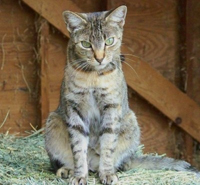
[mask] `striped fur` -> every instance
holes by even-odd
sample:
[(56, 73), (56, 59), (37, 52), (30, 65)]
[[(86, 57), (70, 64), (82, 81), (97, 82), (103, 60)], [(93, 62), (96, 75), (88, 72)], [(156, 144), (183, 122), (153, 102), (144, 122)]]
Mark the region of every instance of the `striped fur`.
[[(150, 156), (138, 158), (134, 156), (140, 143), (140, 130), (135, 115), (129, 108), (127, 94), (127, 87), (121, 67), (121, 59), (120, 49), (124, 22), (126, 14), (126, 6), (121, 6), (112, 11), (84, 14), (70, 12), (68, 11), (64, 12), (64, 19), (71, 36), (68, 46), (67, 53), (67, 63), (61, 89), (60, 103), (57, 109), (49, 115), (46, 124), (45, 143), (52, 165), (56, 171), (57, 176), (65, 178), (71, 177), (70, 184), (75, 185), (83, 185), (87, 184), (87, 180), (88, 170), (94, 171), (98, 171), (101, 182), (108, 185), (116, 184), (118, 179), (115, 173), (119, 169), (125, 170), (136, 167), (140, 167), (150, 169), (166, 169), (183, 170), (190, 167), (188, 163), (167, 158), (158, 158)], [(105, 44), (106, 39), (111, 37), (115, 38), (113, 44), (109, 46)], [(81, 45), (82, 41), (86, 41), (91, 44), (91, 48), (85, 48)]]

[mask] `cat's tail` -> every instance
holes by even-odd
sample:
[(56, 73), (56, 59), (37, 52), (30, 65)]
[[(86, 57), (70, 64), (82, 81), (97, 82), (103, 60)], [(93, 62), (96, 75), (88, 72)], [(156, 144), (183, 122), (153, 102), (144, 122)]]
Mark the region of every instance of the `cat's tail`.
[(198, 170), (191, 166), (192, 165), (186, 162), (187, 161), (178, 160), (171, 158), (160, 156), (149, 155), (145, 155), (143, 156), (139, 156), (135, 157), (135, 156), (128, 157), (125, 159), (120, 167), (120, 170), (126, 171), (127, 170), (134, 169), (138, 169), (138, 168), (142, 169), (153, 170), (169, 170), (178, 171), (182, 171), (195, 172), (200, 178), (200, 173)]

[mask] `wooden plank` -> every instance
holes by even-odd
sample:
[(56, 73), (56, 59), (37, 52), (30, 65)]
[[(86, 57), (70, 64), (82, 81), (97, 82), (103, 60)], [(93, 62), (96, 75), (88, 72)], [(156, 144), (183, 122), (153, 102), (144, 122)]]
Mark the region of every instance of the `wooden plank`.
[(186, 30), (186, 49), (187, 47), (186, 54), (186, 64), (187, 70), (186, 68), (187, 77), (185, 85), (185, 89), (189, 97), (190, 97), (194, 100), (200, 105), (200, 54), (200, 49), (199, 45), (200, 41), (200, 28), (199, 30), (200, 24), (200, 1), (198, 0), (187, 0), (187, 6), (186, 13), (187, 11)]
[[(185, 56), (183, 69), (184, 77), (184, 89), (188, 96), (194, 100), (200, 105), (200, 84), (200, 74), (199, 76), (200, 68), (200, 48), (198, 44), (199, 42), (200, 44), (200, 39), (199, 35), (200, 35), (199, 29), (200, 25), (199, 18), (200, 20), (200, 2), (197, 0), (184, 0), (185, 4), (185, 35), (184, 33), (185, 42), (182, 48), (185, 48), (184, 53), (182, 53), (182, 56)], [(186, 150), (186, 156), (188, 161), (192, 163), (192, 160), (194, 155), (193, 150), (194, 152), (194, 144), (193, 139), (189, 136), (185, 136)]]
[[(5, 2), (1, 2), (0, 9), (0, 21), (1, 25), (0, 34), (0, 46), (2, 46), (2, 38), (4, 37), (3, 47), (5, 54), (4, 60), (4, 65), (2, 69), (0, 69), (0, 126), (3, 121), (9, 109), (10, 112), (4, 124), (0, 129), (0, 133), (5, 133), (9, 130), (9, 133), (19, 133), (20, 135), (24, 135), (26, 131), (32, 130), (30, 124), (37, 129), (38, 123), (38, 116), (37, 85), (37, 73), (35, 55), (34, 49), (35, 45), (36, 35), (34, 23), (35, 18), (35, 14), (29, 7), (25, 6), (20, 6), (18, 2), (19, 1), (7, 0)], [(3, 55), (2, 54), (2, 47), (0, 47), (0, 67), (1, 67)]]
[(176, 143), (176, 135), (177, 127), (174, 125), (170, 124), (171, 120), (170, 120), (164, 116), (154, 107), (150, 104), (146, 102), (146, 100), (141, 97), (134, 91), (130, 88), (129, 89), (129, 104), (130, 108), (134, 111), (137, 117), (138, 122), (141, 129), (141, 143), (144, 144), (144, 153), (157, 153), (162, 154), (164, 153), (171, 157), (176, 157), (179, 153)]
[(49, 59), (48, 63), (49, 81), (49, 90), (50, 88), (49, 94), (50, 100), (49, 98), (50, 111), (54, 111), (58, 106), (60, 98), (60, 91), (62, 79), (64, 75), (64, 71), (66, 62), (66, 51), (68, 40), (67, 38), (63, 38), (63, 35), (59, 32), (50, 32), (49, 47)]
[[(187, 17), (187, 10), (186, 12), (187, 6), (187, 0), (181, 0), (179, 4), (180, 23), (179, 24), (180, 28), (179, 35), (179, 41), (180, 47), (179, 56), (180, 54), (179, 72), (180, 80), (179, 85), (179, 89), (185, 93), (186, 93), (186, 86), (185, 88), (186, 83), (187, 73), (186, 74), (187, 68), (187, 62), (186, 55), (187, 51), (186, 42), (186, 29), (187, 25), (186, 21)], [(182, 136), (184, 136), (180, 139), (179, 143), (182, 142), (181, 147), (182, 145), (182, 154), (186, 161), (190, 162), (190, 164), (193, 164), (193, 151), (194, 153), (193, 144), (193, 139), (189, 134), (185, 133), (183, 133)]]
[(27, 91), (13, 90), (15, 91), (11, 90), (10, 91), (6, 91), (0, 92), (0, 106), (1, 104), (0, 113), (0, 125), (1, 125), (8, 111), (10, 110), (10, 112), (8, 116), (4, 125), (0, 128), (0, 132), (2, 133), (6, 133), (7, 131), (11, 134), (27, 135), (27, 131), (33, 130), (34, 129), (30, 126), (33, 125), (33, 127), (38, 128), (38, 124), (39, 120), (37, 120), (38, 116), (37, 101), (33, 101), (33, 99), (32, 99)]
[[(128, 85), (132, 88), (169, 118), (174, 121), (177, 125), (183, 129), (198, 141), (200, 141), (200, 126), (199, 122), (200, 118), (200, 107), (192, 100), (179, 90), (159, 73), (148, 65), (147, 63), (134, 56), (128, 56), (132, 62), (130, 64), (132, 68), (124, 64), (124, 70), (126, 78)], [(65, 7), (69, 6), (71, 10), (81, 12), (81, 9), (70, 1), (63, 1), (59, 0), (55, 2), (54, 0), (45, 1), (37, 0), (33, 1), (29, 0), (25, 0), (23, 1), (32, 7), (35, 11), (39, 13), (57, 28), (67, 36), (69, 36), (66, 30), (62, 20), (61, 13), (64, 9), (59, 7)], [(123, 45), (123, 53), (132, 53), (127, 47)]]
[[(88, 12), (93, 11), (99, 11), (106, 7), (106, 0), (93, 0), (91, 3), (91, 0), (74, 0), (76, 1), (68, 0), (65, 1), (61, 0), (50, 0), (46, 1), (38, 0), (31, 1), (33, 0), (23, 0), (24, 4), (25, 3), (39, 14), (45, 18), (46, 19), (66, 36), (69, 37), (69, 34), (67, 30), (64, 22), (62, 17), (62, 13), (64, 10), (68, 10), (78, 12), (82, 12), (83, 7), (84, 9), (84, 10)], [(79, 8), (79, 5), (82, 5), (82, 8)], [(99, 10), (99, 6), (101, 6), (100, 8)]]
[(75, 4), (70, 0), (65, 1), (61, 0), (50, 0), (46, 1), (40, 0), (33, 0), (35, 1), (29, 0), (23, 0), (23, 2), (24, 2), (30, 7), (47, 20), (58, 29), (65, 35), (69, 38), (69, 34), (67, 30), (64, 22), (62, 16), (62, 12), (67, 9), (69, 9), (72, 11), (82, 12), (81, 11), (81, 9)]
[(49, 113), (49, 87), (48, 68), (48, 59), (49, 53), (48, 55), (49, 37), (49, 26), (48, 22), (44, 19), (40, 17), (37, 22), (38, 26), (38, 49), (39, 53), (38, 58), (38, 62), (40, 65), (40, 103), (41, 123), (40, 128), (44, 126)]
[[(73, 4), (74, 2), (78, 8), (80, 6), (83, 13), (83, 9), (84, 11), (85, 12), (94, 12), (105, 11), (107, 7), (107, 0), (73, 0)], [(75, 11), (77, 11), (76, 9)]]

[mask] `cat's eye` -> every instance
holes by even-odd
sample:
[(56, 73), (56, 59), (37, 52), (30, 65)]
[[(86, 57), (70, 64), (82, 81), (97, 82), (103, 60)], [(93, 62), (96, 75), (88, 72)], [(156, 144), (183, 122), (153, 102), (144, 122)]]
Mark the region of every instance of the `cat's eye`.
[(111, 37), (109, 38), (105, 41), (105, 43), (108, 47), (109, 46), (113, 44), (114, 42), (114, 37)]
[(81, 41), (81, 45), (85, 48), (91, 48), (91, 44), (89, 42), (85, 41)]

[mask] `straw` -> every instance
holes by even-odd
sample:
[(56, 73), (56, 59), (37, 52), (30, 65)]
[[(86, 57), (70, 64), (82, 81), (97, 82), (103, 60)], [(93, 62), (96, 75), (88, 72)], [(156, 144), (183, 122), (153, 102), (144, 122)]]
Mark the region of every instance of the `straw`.
[[(67, 181), (61, 179), (56, 177), (52, 171), (47, 154), (44, 148), (44, 134), (38, 134), (44, 130), (42, 129), (26, 138), (18, 138), (14, 136), (10, 135), (0, 135), (0, 184), (7, 185), (13, 185), (17, 184), (22, 185), (61, 185), (68, 184)], [(118, 172), (119, 182), (120, 185), (200, 185), (200, 179), (198, 179), (194, 173), (186, 172), (180, 172), (168, 171), (156, 170), (152, 171), (144, 170), (138, 170), (137, 169), (124, 172)], [(100, 185), (99, 179), (97, 174), (90, 173), (88, 180), (88, 185)], [(142, 155), (142, 151), (138, 151), (138, 155)], [(141, 149), (143, 148), (141, 145)]]

